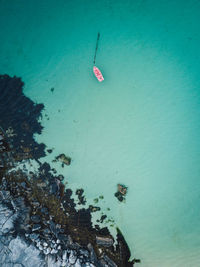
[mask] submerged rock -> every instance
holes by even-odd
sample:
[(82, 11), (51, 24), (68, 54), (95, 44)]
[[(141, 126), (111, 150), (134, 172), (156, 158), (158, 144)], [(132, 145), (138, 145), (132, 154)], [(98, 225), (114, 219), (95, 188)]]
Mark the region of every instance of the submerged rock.
[(126, 197), (128, 187), (122, 184), (118, 184), (117, 187), (117, 191), (114, 195), (120, 202), (125, 201), (125, 195)]
[(76, 192), (77, 197), (78, 195), (78, 200), (79, 200), (78, 204), (85, 205), (86, 204), (86, 200), (84, 194), (83, 196), (84, 190), (82, 189), (77, 189)]
[(107, 217), (107, 215), (102, 215), (100, 219), (100, 223), (104, 223), (103, 222)]
[(89, 206), (89, 210), (92, 212), (100, 211), (101, 209), (101, 208), (96, 206), (90, 205)]
[(60, 161), (62, 164), (69, 165), (71, 164), (71, 158), (68, 156), (67, 156), (63, 153), (59, 155), (55, 158), (56, 159), (52, 161), (55, 162)]

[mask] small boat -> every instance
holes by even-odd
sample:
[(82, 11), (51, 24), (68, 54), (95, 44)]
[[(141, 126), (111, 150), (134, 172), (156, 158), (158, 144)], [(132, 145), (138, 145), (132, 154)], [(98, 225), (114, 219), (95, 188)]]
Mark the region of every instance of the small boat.
[(104, 78), (100, 70), (95, 66), (93, 66), (93, 71), (95, 75), (99, 82), (101, 82), (105, 79)]
[(98, 48), (99, 39), (100, 37), (100, 33), (98, 33), (97, 37), (96, 46), (94, 58), (93, 63), (94, 64), (93, 67), (93, 71), (95, 75), (99, 82), (101, 82), (105, 79), (104, 78), (101, 72), (95, 65), (96, 60), (96, 56)]

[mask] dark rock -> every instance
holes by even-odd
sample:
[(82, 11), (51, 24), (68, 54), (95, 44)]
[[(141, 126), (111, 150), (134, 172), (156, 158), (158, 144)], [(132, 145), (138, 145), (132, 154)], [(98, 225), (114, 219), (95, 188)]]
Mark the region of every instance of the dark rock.
[(58, 173), (57, 172), (55, 168), (53, 168), (51, 169), (54, 174)]
[(100, 227), (99, 225), (95, 225), (95, 228), (99, 233)]
[(41, 219), (39, 215), (33, 215), (32, 214), (31, 219), (34, 223), (38, 223), (42, 220)]
[(43, 230), (44, 234), (49, 234), (50, 232), (51, 231), (47, 228), (46, 228)]
[(26, 234), (29, 234), (27, 235), (31, 234), (32, 230), (31, 232), (31, 226), (29, 224), (26, 230)]
[(128, 265), (129, 259), (131, 255), (129, 248), (120, 230), (117, 227), (117, 243), (118, 241), (116, 248), (117, 252), (119, 252), (121, 261), (121, 265), (124, 266), (126, 263), (128, 267)]
[(102, 215), (100, 219), (100, 222), (103, 223), (103, 222), (107, 217), (107, 215)]
[(89, 243), (88, 246), (87, 246), (90, 252), (90, 257), (91, 261), (95, 263), (96, 265), (97, 261), (97, 257), (94, 250), (93, 245), (92, 247), (91, 243)]
[(17, 198), (13, 200), (13, 202), (16, 206), (18, 208), (24, 207), (24, 198), (20, 196), (21, 197), (17, 197)]
[(116, 192), (114, 195), (121, 203), (124, 199), (123, 195), (119, 192)]
[(68, 236), (61, 233), (60, 233), (56, 236), (60, 239), (59, 240), (66, 242), (68, 241)]
[(79, 196), (83, 195), (84, 191), (83, 189), (77, 189), (76, 191), (76, 195), (81, 195)]
[(45, 207), (43, 207), (42, 206), (41, 211), (43, 214), (48, 215), (48, 209)]
[(58, 179), (61, 181), (65, 180), (64, 179), (64, 176), (63, 175), (59, 175), (57, 178)]
[[(90, 254), (89, 251), (88, 251), (85, 249), (79, 249), (79, 253), (85, 257), (85, 258), (89, 258)], [(88, 245), (89, 247), (89, 244)]]
[(1, 193), (3, 199), (5, 199), (9, 198), (10, 194), (10, 193), (11, 192), (7, 191), (2, 190)]
[(40, 172), (45, 174), (46, 176), (48, 174), (51, 169), (51, 167), (49, 163), (45, 162), (42, 164), (41, 165), (39, 168), (39, 170)]
[(58, 232), (56, 228), (56, 225), (55, 224), (51, 219), (50, 224), (50, 229), (52, 233), (56, 236), (57, 236)]
[(106, 267), (104, 266), (109, 267), (110, 267), (107, 263), (102, 257), (99, 261), (100, 266), (98, 267)]
[(90, 212), (95, 212), (101, 210), (100, 207), (96, 207), (92, 205), (89, 205), (89, 208)]
[(63, 198), (63, 205), (67, 211), (68, 209), (72, 210), (70, 211), (74, 213), (75, 212), (75, 208), (76, 204), (75, 205), (74, 200), (75, 199), (71, 198), (72, 194), (72, 190), (68, 188), (65, 190), (65, 192)]
[[(5, 129), (14, 129), (14, 136), (11, 131), (12, 139), (12, 144), (15, 148), (16, 154), (16, 159), (20, 161), (25, 158), (33, 158), (37, 159), (45, 155), (44, 149), (46, 145), (42, 144), (38, 144), (34, 139), (33, 134), (36, 133), (41, 134), (42, 127), (38, 121), (38, 119), (41, 115), (41, 112), (45, 105), (39, 104), (35, 104), (34, 102), (24, 95), (22, 90), (24, 85), (20, 78), (14, 77), (13, 78), (6, 75), (0, 75), (0, 93), (1, 97), (0, 102), (0, 112), (1, 116), (0, 121), (0, 125)], [(30, 148), (30, 151), (26, 150), (26, 151), (22, 150), (25, 148)], [(21, 140), (23, 140), (23, 146), (21, 146)]]
[[(136, 263), (141, 263), (141, 260), (139, 259), (135, 259), (135, 258), (129, 263), (134, 265)], [(130, 264), (130, 266), (131, 266), (131, 265)]]
[(50, 192), (51, 194), (55, 194), (58, 193), (59, 188), (56, 182), (55, 182), (51, 184), (50, 188)]
[(36, 201), (32, 201), (32, 205), (35, 207), (41, 206), (40, 205), (40, 203), (39, 202), (35, 200)]
[(86, 200), (84, 196), (79, 196), (79, 200), (78, 204), (81, 205), (79, 204), (84, 205), (86, 204)]
[(117, 192), (113, 195), (121, 202), (125, 200), (125, 195), (126, 197), (128, 187), (126, 187), (126, 186), (122, 184), (118, 184), (117, 187)]
[(79, 202), (77, 203), (80, 204), (85, 205), (86, 204), (86, 200), (84, 196), (83, 197), (84, 190), (82, 189), (77, 189), (76, 191), (76, 195), (78, 195)]
[[(115, 261), (112, 261), (107, 255), (103, 255), (105, 256), (103, 257), (104, 259), (107, 263), (109, 267), (117, 267), (117, 265), (113, 262)], [(127, 265), (122, 265), (125, 266)]]
[(110, 235), (110, 233), (107, 227), (104, 227), (100, 229), (99, 232), (100, 235), (106, 236)]
[(25, 189), (27, 188), (27, 184), (24, 182), (23, 181), (20, 185)]
[(91, 215), (89, 210), (87, 209), (80, 209), (79, 211), (78, 209), (76, 216), (74, 218), (74, 224), (79, 226), (81, 225), (83, 227), (87, 227), (88, 229), (92, 229)]

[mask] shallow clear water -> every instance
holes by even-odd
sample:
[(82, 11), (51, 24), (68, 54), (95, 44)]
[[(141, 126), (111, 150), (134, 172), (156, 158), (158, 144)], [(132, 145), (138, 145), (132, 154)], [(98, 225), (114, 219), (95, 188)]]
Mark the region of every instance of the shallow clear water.
[[(42, 120), (44, 130), (42, 136), (36, 136), (37, 140), (55, 148), (54, 152), (45, 159), (51, 161), (55, 155), (63, 152), (72, 157), (72, 165), (63, 169), (57, 164), (56, 168), (65, 174), (69, 186), (73, 188), (83, 187), (89, 201), (102, 194), (105, 199), (99, 203), (104, 210), (111, 208), (107, 213), (122, 230), (134, 256), (142, 260), (141, 267), (200, 266), (200, 230), (199, 226), (200, 216), (200, 163), (200, 119), (199, 62), (200, 48), (199, 17), (200, 3), (196, 1), (78, 1), (7, 1), (0, 0), (1, 43), (0, 48), (0, 72), (22, 77), (25, 84), (25, 93), (35, 101), (44, 103), (49, 120), (44, 116)], [(96, 39), (98, 30), (101, 34), (96, 64), (101, 70), (106, 80), (99, 84), (92, 72), (92, 65)], [(123, 183), (129, 187), (126, 203), (119, 203), (114, 196), (117, 182)], [(55, 90), (51, 92), (53, 86)]]

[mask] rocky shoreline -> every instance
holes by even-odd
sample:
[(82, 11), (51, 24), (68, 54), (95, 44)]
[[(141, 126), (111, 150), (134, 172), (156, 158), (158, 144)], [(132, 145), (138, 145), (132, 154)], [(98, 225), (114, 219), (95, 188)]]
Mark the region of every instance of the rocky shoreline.
[[(4, 75), (0, 75), (0, 91), (2, 98), (0, 101), (0, 109), (1, 113), (0, 124), (1, 128), (0, 135), (0, 201), (1, 209), (6, 209), (9, 215), (2, 224), (3, 224), (1, 233), (2, 237), (7, 236), (14, 238), (20, 237), (25, 243), (36, 247), (41, 258), (41, 266), (119, 266), (132, 266), (140, 260), (135, 259), (129, 262), (130, 252), (121, 232), (117, 228), (117, 238), (115, 247), (114, 240), (107, 228), (101, 228), (97, 225), (93, 226), (91, 220), (91, 213), (99, 208), (91, 206), (87, 208), (82, 208), (76, 211), (76, 205), (72, 197), (72, 192), (70, 188), (66, 188), (62, 182), (64, 177), (51, 168), (49, 164), (40, 162), (40, 158), (45, 156), (46, 144), (38, 144), (33, 137), (34, 133), (41, 134), (42, 128), (38, 120), (44, 107), (42, 104), (35, 104), (23, 94), (23, 83), (20, 78)], [(29, 162), (30, 165), (32, 159), (39, 165), (37, 173), (30, 171), (24, 163)], [(77, 189), (76, 193), (81, 204), (85, 205), (85, 199), (83, 195), (83, 189)], [(67, 165), (71, 162), (71, 158), (65, 158), (62, 153), (57, 159)], [(12, 221), (10, 228), (5, 225)], [(15, 167), (21, 165), (20, 169)], [(30, 267), (35, 265), (25, 265)]]

